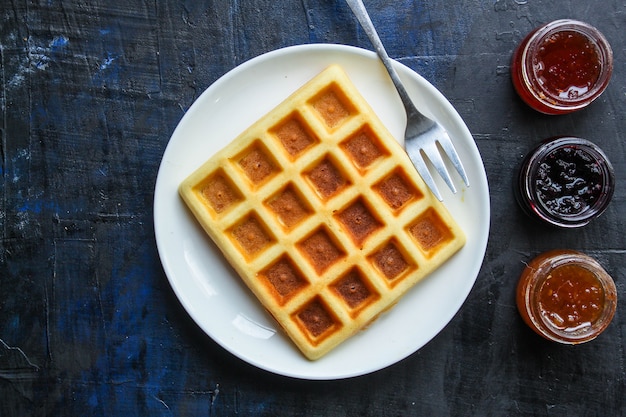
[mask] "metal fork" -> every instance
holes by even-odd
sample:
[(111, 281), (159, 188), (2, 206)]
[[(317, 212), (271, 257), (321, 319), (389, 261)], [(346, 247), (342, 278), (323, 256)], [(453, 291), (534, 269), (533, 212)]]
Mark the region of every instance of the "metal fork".
[(469, 181), (462, 163), (446, 130), (437, 122), (423, 115), (414, 105), (398, 75), (376, 31), (365, 7), (361, 0), (346, 0), (374, 47), (377, 53), (388, 72), (398, 92), (406, 111), (407, 117), (407, 124), (405, 132), (405, 149), (420, 175), (436, 197), (441, 201), (444, 201), (425, 162), (423, 155), (425, 155), (452, 191), (456, 194), (456, 189), (440, 153), (439, 147), (445, 153), (465, 183), (469, 188)]

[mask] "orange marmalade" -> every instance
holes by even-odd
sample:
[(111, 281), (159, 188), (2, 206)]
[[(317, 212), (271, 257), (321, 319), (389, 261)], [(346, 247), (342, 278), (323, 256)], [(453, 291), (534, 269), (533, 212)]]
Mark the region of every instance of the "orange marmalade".
[(594, 273), (577, 265), (563, 265), (553, 269), (540, 286), (538, 294), (539, 309), (544, 319), (551, 325), (564, 331), (572, 332), (592, 325), (600, 317), (604, 303), (604, 293), (601, 285)]
[(617, 295), (615, 285), (612, 279), (595, 259), (581, 253), (569, 250), (555, 250), (540, 255), (531, 261), (522, 273), (517, 290), (517, 305), (523, 319), (534, 331), (547, 339), (568, 344), (576, 344), (594, 339), (608, 326), (615, 312)]

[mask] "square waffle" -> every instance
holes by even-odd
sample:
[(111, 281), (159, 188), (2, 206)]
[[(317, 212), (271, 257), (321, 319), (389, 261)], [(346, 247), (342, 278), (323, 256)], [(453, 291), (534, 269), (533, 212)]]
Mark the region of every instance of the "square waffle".
[(190, 175), (179, 187), (180, 194), (196, 218), (246, 284), (308, 359), (316, 360), (367, 325), (397, 302), (404, 293), (448, 259), (465, 244), (465, 236), (443, 205), (428, 190), (403, 149), (386, 129), (340, 67), (335, 65), (323, 71), (254, 124)]

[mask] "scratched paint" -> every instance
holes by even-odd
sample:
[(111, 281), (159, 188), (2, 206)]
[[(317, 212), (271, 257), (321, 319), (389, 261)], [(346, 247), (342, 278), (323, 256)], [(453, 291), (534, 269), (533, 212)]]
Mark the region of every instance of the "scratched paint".
[(35, 372), (41, 368), (30, 361), (26, 353), (22, 351), (19, 347), (10, 346), (0, 339), (0, 378), (10, 377), (8, 372)]
[(54, 54), (62, 51), (69, 43), (69, 39), (63, 35), (59, 35), (48, 41), (31, 37), (28, 38), (24, 54), (16, 58), (18, 67), (17, 71), (8, 82), (8, 87), (13, 88), (20, 86), (26, 79), (27, 74), (31, 74), (40, 71), (46, 71), (51, 63)]
[(64, 35), (57, 35), (51, 40), (50, 45), (51, 51), (60, 51), (64, 49), (69, 43), (69, 38), (68, 38)]
[(113, 56), (109, 55), (103, 60), (100, 66), (100, 70), (104, 70), (110, 67), (111, 65), (117, 58)]

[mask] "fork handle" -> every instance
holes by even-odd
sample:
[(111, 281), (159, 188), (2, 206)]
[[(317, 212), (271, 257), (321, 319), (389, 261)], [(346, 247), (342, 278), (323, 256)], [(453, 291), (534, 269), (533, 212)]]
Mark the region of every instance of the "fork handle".
[(353, 12), (365, 32), (386, 69), (393, 83), (396, 88), (406, 110), (408, 117), (418, 117), (422, 114), (417, 110), (399, 77), (398, 73), (393, 66), (393, 62), (387, 53), (366, 9), (361, 0), (346, 0), (346, 2)]

